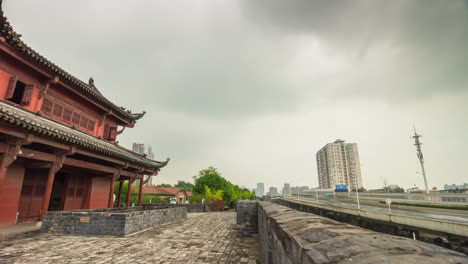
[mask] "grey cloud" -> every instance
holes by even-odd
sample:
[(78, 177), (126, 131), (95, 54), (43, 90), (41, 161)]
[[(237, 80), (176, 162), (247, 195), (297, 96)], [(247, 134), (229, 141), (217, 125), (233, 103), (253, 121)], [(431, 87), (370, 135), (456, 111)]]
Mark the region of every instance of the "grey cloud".
[[(50, 0), (45, 2), (17, 1), (6, 1), (8, 12), (16, 28), (24, 34), (25, 40), (55, 62), (85, 80), (93, 74), (99, 89), (115, 101), (138, 111), (142, 103), (161, 111), (167, 110), (220, 119), (233, 119), (275, 113), (289, 114), (319, 99), (331, 100), (335, 98), (369, 96), (388, 101), (399, 101), (422, 94), (428, 95), (445, 90), (459, 91), (468, 88), (465, 70), (468, 66), (468, 53), (464, 50), (468, 39), (467, 2), (453, 1), (310, 1), (306, 0), (288, 1), (225, 1), (214, 4), (210, 1), (171, 2), (161, 1), (64, 1)], [(298, 50), (298, 43), (304, 40), (303, 46), (311, 45), (314, 38), (319, 41), (325, 55), (336, 54), (348, 65), (330, 74), (316, 73), (318, 65), (311, 68), (294, 60), (303, 55)], [(26, 24), (33, 11), (44, 6), (52, 6), (41, 16), (35, 16), (35, 24)], [(113, 92), (122, 89), (132, 90), (123, 98)], [(314, 63), (314, 58), (303, 58), (308, 63)]]
[(466, 144), (462, 139), (467, 125), (461, 121), (467, 114), (468, 82), (465, 72), (468, 67), (467, 36), (467, 2), (418, 0), (366, 1), (275, 1), (218, 1), (206, 0), (188, 1), (42, 0), (4, 0), (4, 8), (15, 29), (23, 35), (23, 39), (42, 54), (81, 79), (86, 80), (92, 75), (98, 88), (115, 103), (137, 111), (145, 110), (149, 113), (132, 129), (128, 129), (119, 138), (122, 145), (129, 147), (133, 141), (152, 145), (158, 159), (173, 158), (170, 166), (161, 171), (162, 181), (174, 182), (178, 179), (189, 179), (197, 171), (211, 165), (216, 166), (235, 183), (253, 186), (256, 181), (265, 181), (267, 186), (293, 180), (296, 184), (315, 185), (316, 179), (314, 152), (337, 137), (358, 143), (365, 170), (364, 178), (374, 187), (380, 186), (379, 176), (392, 177), (392, 182), (411, 187), (418, 165), (410, 138), (411, 128), (415, 122), (423, 135), (428, 167), (432, 184), (459, 183), (466, 177)]
[[(468, 80), (465, 71), (468, 66), (468, 54), (465, 47), (468, 42), (468, 10), (466, 1), (364, 1), (309, 1), (305, 0), (289, 1), (242, 1), (245, 17), (261, 28), (275, 32), (280, 35), (291, 34), (310, 34), (316, 36), (331, 52), (340, 53), (354, 61), (355, 68), (341, 74), (343, 80), (348, 74), (354, 77), (334, 88), (336, 94), (348, 96), (353, 94), (375, 96), (385, 99), (402, 100), (406, 97), (424, 94), (429, 96), (433, 93), (444, 92), (448, 89), (458, 91), (468, 88)], [(387, 46), (397, 51), (391, 59), (386, 57), (387, 61), (381, 60), (370, 68), (365, 67), (372, 52), (386, 52)]]

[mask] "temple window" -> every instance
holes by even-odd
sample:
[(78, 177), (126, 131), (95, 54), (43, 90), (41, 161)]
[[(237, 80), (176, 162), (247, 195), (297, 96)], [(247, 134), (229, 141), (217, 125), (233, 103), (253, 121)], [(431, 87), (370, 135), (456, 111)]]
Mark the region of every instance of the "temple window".
[(116, 140), (117, 132), (117, 128), (116, 126), (112, 126), (108, 124), (105, 124), (103, 138), (110, 141), (114, 141)]
[(52, 98), (44, 98), (41, 110), (48, 115), (60, 120), (64, 123), (73, 126), (89, 133), (94, 134), (95, 125), (96, 123), (95, 119), (85, 115), (84, 113), (73, 107), (62, 102), (58, 102)]
[(21, 81), (20, 82), (16, 76), (10, 79), (9, 85), (7, 90), (6, 99), (17, 104), (22, 105), (29, 105), (31, 100), (33, 85), (28, 85)]

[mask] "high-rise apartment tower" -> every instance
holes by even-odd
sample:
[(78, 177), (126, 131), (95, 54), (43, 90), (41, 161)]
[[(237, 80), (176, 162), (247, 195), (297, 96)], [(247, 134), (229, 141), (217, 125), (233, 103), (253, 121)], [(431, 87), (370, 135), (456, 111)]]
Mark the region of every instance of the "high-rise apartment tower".
[(362, 188), (362, 182), (361, 171), (357, 143), (347, 143), (343, 140), (338, 139), (334, 142), (326, 145), (316, 153), (318, 175), (319, 185), (321, 189), (335, 188), (336, 185), (346, 185), (350, 189), (355, 189), (357, 183), (357, 188)]
[(263, 197), (265, 195), (264, 190), (264, 183), (257, 183), (256, 194), (257, 197)]

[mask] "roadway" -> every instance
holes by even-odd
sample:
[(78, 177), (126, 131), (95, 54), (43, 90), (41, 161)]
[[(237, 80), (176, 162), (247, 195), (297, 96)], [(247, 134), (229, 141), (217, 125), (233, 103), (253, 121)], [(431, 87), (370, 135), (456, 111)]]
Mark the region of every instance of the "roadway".
[[(421, 207), (413, 206), (391, 205), (391, 214), (396, 215), (418, 217), (432, 219), (460, 223), (468, 223), (468, 210), (461, 210), (438, 208)], [(357, 210), (357, 205), (356, 200), (342, 197), (332, 198), (328, 199), (319, 197), (319, 203), (322, 204)], [(366, 199), (360, 199), (360, 208), (364, 211), (376, 212), (388, 214), (389, 212), (388, 205), (380, 203), (378, 201)], [(316, 203), (316, 197), (310, 196), (300, 196), (299, 199), (307, 202)], [(287, 197), (285, 198), (297, 200), (297, 196)]]

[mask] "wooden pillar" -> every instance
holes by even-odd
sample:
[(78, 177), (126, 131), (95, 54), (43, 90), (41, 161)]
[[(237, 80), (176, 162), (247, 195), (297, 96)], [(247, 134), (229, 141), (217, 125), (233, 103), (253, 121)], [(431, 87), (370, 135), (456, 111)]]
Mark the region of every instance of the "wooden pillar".
[(142, 200), (143, 184), (144, 184), (143, 181), (143, 176), (140, 180), (139, 192), (138, 201), (138, 206), (141, 207), (142, 205)]
[(109, 191), (108, 204), (108, 208), (113, 208), (113, 203), (114, 191), (115, 181), (113, 176), (111, 179), (110, 189)]
[(133, 179), (129, 179), (128, 184), (128, 190), (127, 197), (126, 206), (127, 208), (130, 207), (131, 199), (131, 191), (132, 187)]
[(51, 196), (52, 189), (55, 177), (55, 176), (58, 171), (62, 166), (65, 156), (61, 157), (58, 157), (58, 161), (53, 163), (49, 170), (46, 188), (45, 191), (42, 204), (42, 209), (40, 213), (39, 220), (39, 221), (43, 221), (44, 215), (48, 210), (49, 205)]
[(9, 145), (8, 149), (6, 153), (1, 155), (0, 168), (0, 193), (1, 193), (3, 189), (4, 181), (5, 181), (8, 168), (16, 159), (21, 146), (22, 145), (18, 144), (16, 145)]
[(0, 169), (0, 193), (2, 192), (3, 188), (4, 180), (5, 182), (8, 167), (7, 156), (6, 154), (2, 154), (1, 156)]
[(111, 182), (110, 191), (109, 193), (108, 208), (113, 208), (114, 200), (114, 192), (116, 179), (117, 181), (120, 176), (120, 171), (119, 173), (112, 175)]
[(118, 203), (117, 207), (121, 207), (121, 197), (123, 186), (123, 181), (119, 181), (119, 187), (117, 199), (117, 203)]

